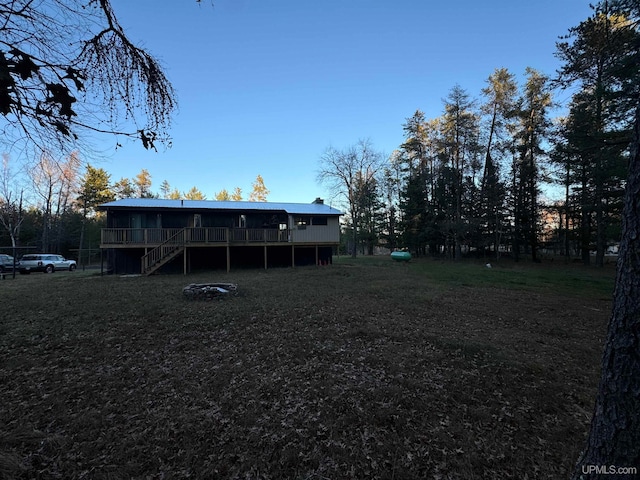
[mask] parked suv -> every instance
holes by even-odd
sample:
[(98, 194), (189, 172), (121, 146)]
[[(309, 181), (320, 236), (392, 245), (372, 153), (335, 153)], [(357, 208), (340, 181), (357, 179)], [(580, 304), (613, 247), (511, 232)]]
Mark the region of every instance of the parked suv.
[(12, 256), (5, 254), (0, 254), (0, 273), (3, 273), (7, 271), (12, 271), (14, 267), (14, 259)]
[(22, 274), (28, 274), (34, 271), (38, 271), (48, 273), (52, 273), (56, 270), (65, 270), (74, 271), (77, 265), (75, 260), (66, 260), (62, 255), (48, 254), (26, 254), (20, 260), (18, 266), (19, 272)]

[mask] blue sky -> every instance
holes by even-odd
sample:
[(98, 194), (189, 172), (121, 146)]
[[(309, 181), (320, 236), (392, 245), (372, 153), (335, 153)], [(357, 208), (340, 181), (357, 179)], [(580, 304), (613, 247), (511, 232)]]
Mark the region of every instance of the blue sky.
[[(209, 0), (197, 4), (194, 0), (112, 0), (113, 7), (128, 36), (160, 59), (178, 94), (179, 107), (171, 129), (173, 147), (156, 153), (145, 151), (139, 143), (126, 142), (116, 151), (114, 138), (100, 139), (106, 158), (92, 158), (87, 161), (108, 171), (115, 182), (122, 177), (134, 177), (143, 167), (151, 173), (155, 192), (164, 179), (183, 192), (196, 185), (210, 200), (220, 189), (242, 188), (246, 198), (258, 173), (270, 191), (269, 201), (308, 203), (318, 196), (331, 200), (328, 192), (316, 181), (319, 159), (327, 147), (346, 148), (361, 139), (370, 139), (376, 149), (388, 155), (403, 142), (402, 124), (419, 108), (429, 119), (442, 114), (442, 100), (457, 83), (473, 97), (478, 97), (489, 75), (497, 68), (505, 67), (521, 79), (527, 65), (551, 76), (560, 65), (554, 55), (557, 38), (590, 15), (589, 0), (323, 0), (214, 0), (213, 8)], [(565, 102), (569, 95), (565, 91), (556, 98)]]

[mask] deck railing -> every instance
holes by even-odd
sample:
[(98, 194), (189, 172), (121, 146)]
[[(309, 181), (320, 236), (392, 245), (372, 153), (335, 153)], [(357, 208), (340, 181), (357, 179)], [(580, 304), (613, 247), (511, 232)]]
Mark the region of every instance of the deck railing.
[[(165, 243), (180, 242), (185, 245), (196, 244), (228, 243), (232, 244), (245, 243), (264, 243), (285, 242), (289, 241), (289, 230), (262, 228), (255, 229), (251, 228), (201, 227), (197, 228), (104, 228), (101, 232), (101, 246), (120, 245), (120, 246), (129, 245), (155, 246)], [(185, 235), (178, 235), (182, 231)]]
[(165, 259), (181, 250), (185, 243), (185, 237), (186, 231), (183, 229), (175, 229), (177, 230), (174, 235), (168, 238), (157, 247), (152, 249), (142, 257), (142, 272), (147, 273), (152, 269), (158, 265)]

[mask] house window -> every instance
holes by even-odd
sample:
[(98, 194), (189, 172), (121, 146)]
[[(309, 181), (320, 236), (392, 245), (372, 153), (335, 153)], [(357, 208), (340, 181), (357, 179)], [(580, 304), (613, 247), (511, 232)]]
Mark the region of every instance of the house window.
[(280, 223), (279, 226), (279, 230), (284, 231), (282, 230), (287, 230), (287, 224), (285, 223)]
[(316, 217), (312, 217), (312, 225), (322, 225), (326, 226), (328, 224), (327, 217), (325, 216), (314, 216)]
[(238, 228), (246, 228), (246, 215), (240, 215), (238, 219)]
[(194, 214), (193, 223), (194, 228), (198, 228), (202, 227), (202, 219), (201, 214)]
[(311, 218), (309, 217), (304, 217), (300, 216), (295, 218), (295, 224), (297, 228), (301, 230), (306, 228), (307, 225), (310, 225), (311, 221), (310, 223)]

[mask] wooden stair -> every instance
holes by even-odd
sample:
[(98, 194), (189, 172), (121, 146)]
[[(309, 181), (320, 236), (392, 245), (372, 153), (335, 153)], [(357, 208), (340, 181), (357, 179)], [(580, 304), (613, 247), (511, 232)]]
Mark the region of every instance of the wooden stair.
[(165, 265), (179, 255), (184, 252), (185, 248), (186, 229), (183, 229), (175, 234), (159, 245), (148, 252), (142, 257), (141, 262), (142, 263), (141, 270), (144, 275), (151, 275), (164, 265)]

